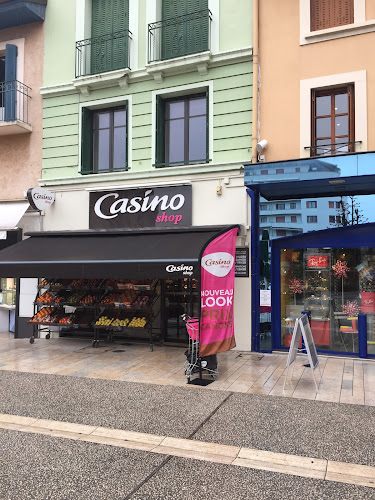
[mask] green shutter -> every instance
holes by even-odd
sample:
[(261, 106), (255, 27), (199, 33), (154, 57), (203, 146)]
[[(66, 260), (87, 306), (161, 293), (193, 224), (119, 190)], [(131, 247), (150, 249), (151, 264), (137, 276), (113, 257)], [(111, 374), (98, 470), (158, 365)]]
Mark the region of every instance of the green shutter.
[(209, 89), (207, 86), (206, 91), (206, 161), (207, 163), (210, 161), (209, 154), (209, 131), (210, 127), (209, 118)]
[(92, 135), (92, 112), (88, 109), (83, 107), (82, 116), (82, 125), (81, 158), (81, 174), (87, 174), (92, 172), (92, 142), (93, 144)]
[(209, 46), (208, 41), (209, 28), (208, 9), (208, 0), (186, 0), (187, 4), (187, 12), (189, 13), (196, 12), (201, 14), (195, 18), (187, 21), (186, 26), (186, 54), (191, 54), (201, 52), (207, 50)]
[(129, 67), (128, 54), (128, 50), (129, 40), (128, 36), (129, 22), (129, 0), (92, 0), (92, 32), (91, 61), (91, 73), (94, 74)]
[(160, 167), (164, 166), (165, 162), (165, 104), (163, 100), (160, 96), (157, 96), (156, 101), (156, 149), (155, 166)]
[[(209, 21), (208, 16), (208, 0), (163, 0), (163, 21), (171, 21), (164, 24), (162, 35), (162, 59), (169, 59), (208, 50)], [(196, 17), (192, 19), (186, 18), (174, 23), (173, 21), (178, 17), (187, 15), (193, 13), (197, 13)]]

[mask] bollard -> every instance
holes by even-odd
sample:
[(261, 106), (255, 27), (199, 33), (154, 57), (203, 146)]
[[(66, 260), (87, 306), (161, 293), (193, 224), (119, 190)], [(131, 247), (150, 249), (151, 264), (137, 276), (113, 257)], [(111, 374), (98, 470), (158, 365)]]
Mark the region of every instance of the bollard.
[(358, 315), (358, 342), (359, 358), (367, 358), (367, 316), (363, 314), (359, 314), (361, 315)]

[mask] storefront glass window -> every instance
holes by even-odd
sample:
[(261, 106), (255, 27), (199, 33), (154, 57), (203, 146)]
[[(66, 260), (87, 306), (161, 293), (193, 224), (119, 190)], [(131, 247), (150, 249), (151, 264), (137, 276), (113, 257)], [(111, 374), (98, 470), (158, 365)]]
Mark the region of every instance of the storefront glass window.
[(304, 249), (294, 248), (281, 250), (281, 347), (289, 347), (295, 320), (303, 311), (307, 311), (310, 316), (312, 333), (318, 350), (358, 353), (358, 314), (367, 314), (368, 354), (375, 354), (375, 248), (312, 248)]
[(0, 300), (2, 304), (10, 306), (15, 306), (16, 302), (16, 280), (13, 278), (0, 278)]

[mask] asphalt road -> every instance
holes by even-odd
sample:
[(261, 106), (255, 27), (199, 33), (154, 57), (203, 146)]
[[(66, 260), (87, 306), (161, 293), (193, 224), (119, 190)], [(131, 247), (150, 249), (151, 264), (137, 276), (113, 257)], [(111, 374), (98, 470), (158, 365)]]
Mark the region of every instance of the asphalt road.
[[(72, 377), (0, 371), (0, 413), (5, 413), (116, 428), (169, 436), (194, 439), (375, 466), (374, 450), (375, 408), (369, 407), (216, 391), (204, 389), (150, 385)], [(206, 498), (223, 500), (228, 499), (375, 499), (374, 489), (217, 464), (47, 436), (0, 430), (0, 500), (47, 499), (191, 499)]]

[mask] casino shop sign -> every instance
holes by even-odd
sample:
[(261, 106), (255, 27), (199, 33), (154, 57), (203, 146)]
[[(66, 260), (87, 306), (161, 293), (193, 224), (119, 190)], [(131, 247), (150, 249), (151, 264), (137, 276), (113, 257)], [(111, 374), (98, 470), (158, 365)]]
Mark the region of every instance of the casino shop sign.
[(148, 188), (139, 188), (122, 190), (91, 192), (90, 196), (89, 229), (146, 228), (192, 226), (192, 185), (186, 185), (175, 186)]

